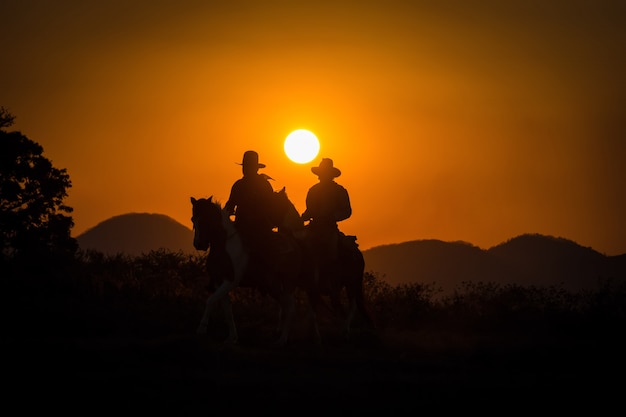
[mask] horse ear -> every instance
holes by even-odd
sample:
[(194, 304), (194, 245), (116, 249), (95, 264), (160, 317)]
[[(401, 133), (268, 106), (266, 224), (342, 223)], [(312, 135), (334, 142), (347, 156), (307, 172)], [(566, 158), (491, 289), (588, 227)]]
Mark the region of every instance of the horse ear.
[(192, 204), (194, 204), (198, 201), (193, 197), (190, 197), (190, 200)]
[(212, 194), (208, 199), (208, 202), (212, 202), (212, 196), (213, 198)]
[(284, 192), (282, 193), (286, 192), (286, 186), (283, 186), (281, 190), (279, 191), (282, 192)]

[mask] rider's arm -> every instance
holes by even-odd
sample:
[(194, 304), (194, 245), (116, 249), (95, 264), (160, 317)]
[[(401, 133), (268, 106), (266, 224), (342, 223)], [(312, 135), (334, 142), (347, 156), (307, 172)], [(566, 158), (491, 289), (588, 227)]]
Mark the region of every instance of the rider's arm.
[(238, 199), (237, 194), (237, 182), (232, 186), (228, 201), (225, 203), (224, 208), (230, 216), (235, 214), (235, 208), (237, 204)]

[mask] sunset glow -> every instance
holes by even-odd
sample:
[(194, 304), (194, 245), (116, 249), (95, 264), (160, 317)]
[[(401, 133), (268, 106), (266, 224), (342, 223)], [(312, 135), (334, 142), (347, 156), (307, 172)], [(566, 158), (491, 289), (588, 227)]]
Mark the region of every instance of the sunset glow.
[[(42, 145), (46, 156), (69, 173), (72, 183), (67, 204), (73, 208), (74, 236), (115, 215), (133, 212), (162, 213), (189, 227), (189, 197), (213, 196), (224, 203), (233, 182), (242, 175), (238, 164), (245, 150), (255, 149), (275, 190), (285, 186), (291, 200), (302, 213), (308, 188), (318, 180), (309, 170), (321, 157), (332, 158), (351, 197), (353, 216), (339, 225), (344, 233), (357, 236), (361, 249), (419, 239), (462, 240), (486, 249), (525, 232), (563, 237), (611, 256), (626, 253), (625, 132), (626, 10), (617, 1), (577, 2), (575, 7), (561, 2), (509, 2), (445, 0), (441, 2), (263, 2), (162, 2), (113, 0), (109, 2), (45, 2), (34, 8), (27, 2), (9, 2), (0, 13), (9, 17), (0, 27), (5, 59), (0, 68), (0, 104), (16, 116), (14, 128)], [(286, 134), (299, 127), (310, 128), (321, 141), (319, 154), (296, 147), (287, 151)]]

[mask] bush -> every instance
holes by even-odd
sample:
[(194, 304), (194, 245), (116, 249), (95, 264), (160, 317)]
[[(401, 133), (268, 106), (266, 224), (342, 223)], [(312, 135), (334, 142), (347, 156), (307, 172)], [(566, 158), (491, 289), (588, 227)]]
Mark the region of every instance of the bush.
[[(134, 257), (121, 254), (107, 255), (94, 251), (79, 252), (73, 261), (65, 265), (64, 272), (43, 277), (18, 275), (2, 280), (3, 316), (10, 331), (29, 328), (28, 322), (55, 323), (50, 332), (58, 332), (63, 325), (67, 334), (85, 335), (191, 333), (199, 322), (206, 299), (210, 295), (203, 257), (161, 250)], [(364, 289), (366, 304), (380, 332), (398, 331), (403, 332), (443, 331), (482, 332), (527, 332), (535, 334), (558, 334), (571, 331), (600, 331), (619, 328), (626, 320), (626, 284), (618, 282), (607, 282), (599, 291), (572, 293), (556, 287), (541, 288), (467, 281), (450, 296), (440, 297), (440, 290), (433, 284), (416, 284), (392, 286), (383, 279), (369, 272), (364, 275)], [(278, 315), (278, 304), (267, 296), (249, 289), (239, 288), (232, 295), (234, 310), (238, 322), (250, 327), (275, 325)], [(299, 296), (298, 300), (303, 312), (307, 302), (305, 296)], [(7, 318), (20, 317), (26, 326)]]

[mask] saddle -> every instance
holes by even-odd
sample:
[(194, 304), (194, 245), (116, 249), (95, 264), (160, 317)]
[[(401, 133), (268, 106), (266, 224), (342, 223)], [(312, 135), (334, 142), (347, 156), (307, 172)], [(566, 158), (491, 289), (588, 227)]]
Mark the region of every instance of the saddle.
[(311, 252), (317, 257), (318, 261), (326, 262), (331, 261), (335, 261), (339, 259), (344, 255), (352, 253), (358, 250), (357, 236), (353, 235), (347, 235), (337, 229), (330, 229), (322, 234), (313, 234), (308, 228), (304, 241)]
[(358, 248), (359, 246), (357, 242), (356, 243), (357, 237), (358, 236), (352, 235), (346, 235), (341, 232), (340, 233), (340, 243), (345, 246), (349, 248)]

